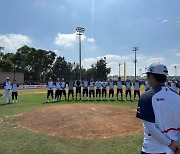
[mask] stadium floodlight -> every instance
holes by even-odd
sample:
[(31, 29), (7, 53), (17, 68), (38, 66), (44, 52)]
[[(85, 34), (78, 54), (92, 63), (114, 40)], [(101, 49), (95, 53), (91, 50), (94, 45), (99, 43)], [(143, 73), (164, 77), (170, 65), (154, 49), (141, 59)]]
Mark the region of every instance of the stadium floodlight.
[(135, 52), (135, 57), (134, 61), (135, 65), (135, 81), (136, 79), (136, 62), (137, 64), (136, 52), (138, 49), (138, 47), (133, 47), (133, 51)]
[(119, 78), (120, 76), (120, 68), (121, 64), (119, 62)]
[(80, 81), (81, 79), (81, 35), (83, 35), (83, 33), (85, 30), (85, 28), (81, 27), (77, 27), (76, 30), (78, 36), (79, 34), (79, 58), (80, 72)]
[(177, 66), (174, 66), (175, 72), (175, 76), (177, 76)]

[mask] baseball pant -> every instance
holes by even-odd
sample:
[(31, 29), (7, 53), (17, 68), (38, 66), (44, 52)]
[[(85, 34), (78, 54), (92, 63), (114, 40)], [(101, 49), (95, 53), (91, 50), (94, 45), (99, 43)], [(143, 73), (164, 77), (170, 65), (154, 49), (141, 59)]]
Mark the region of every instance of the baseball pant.
[(10, 90), (5, 90), (4, 93), (4, 104), (10, 103)]

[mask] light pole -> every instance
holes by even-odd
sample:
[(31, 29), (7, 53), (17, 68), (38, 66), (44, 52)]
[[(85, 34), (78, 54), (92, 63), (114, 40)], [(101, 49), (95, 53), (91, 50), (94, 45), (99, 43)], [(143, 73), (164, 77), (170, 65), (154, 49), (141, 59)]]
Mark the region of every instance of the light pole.
[(136, 79), (136, 65), (137, 61), (136, 56), (136, 52), (138, 49), (138, 47), (133, 47), (133, 51), (135, 52), (135, 57), (134, 61), (135, 65), (135, 81)]
[(119, 62), (119, 78), (120, 76), (120, 68), (121, 64)]
[(141, 77), (141, 73), (142, 69), (141, 68), (139, 69), (140, 73), (140, 77)]
[(177, 76), (177, 66), (174, 66), (175, 72), (175, 76)]
[(83, 35), (83, 33), (85, 30), (85, 29), (81, 27), (77, 27), (76, 30), (78, 36), (79, 34), (79, 57), (80, 71), (80, 81), (81, 79), (81, 35)]
[[(0, 46), (0, 57), (1, 55), (1, 50), (5, 50), (3, 49), (5, 48)], [(1, 59), (2, 61), (2, 56)]]

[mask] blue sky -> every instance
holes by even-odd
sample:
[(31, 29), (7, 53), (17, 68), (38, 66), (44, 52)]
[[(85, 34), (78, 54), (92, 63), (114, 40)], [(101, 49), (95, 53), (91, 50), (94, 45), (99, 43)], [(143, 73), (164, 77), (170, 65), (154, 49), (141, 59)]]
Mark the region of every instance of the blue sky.
[[(134, 57), (133, 47), (139, 47), (137, 54), (137, 75), (144, 72), (146, 66), (154, 62), (159, 62), (167, 65), (170, 75), (180, 75), (180, 0), (175, 0), (171, 1), (167, 0), (50, 0), (0, 0), (1, 7), (0, 12), (0, 46), (6, 47), (2, 52), (15, 52), (20, 47), (25, 44), (32, 47), (55, 51), (57, 55), (64, 56), (67, 61), (75, 62), (79, 62), (78, 38), (75, 32), (77, 26), (86, 28), (84, 34), (82, 37), (82, 63), (83, 67), (87, 68), (101, 58), (106, 57), (108, 66), (112, 69), (111, 75), (118, 74), (119, 63), (121, 63), (121, 74), (123, 74), (123, 63), (126, 62), (128, 75), (134, 75), (134, 65), (133, 61)], [(177, 66), (176, 72), (174, 66)]]

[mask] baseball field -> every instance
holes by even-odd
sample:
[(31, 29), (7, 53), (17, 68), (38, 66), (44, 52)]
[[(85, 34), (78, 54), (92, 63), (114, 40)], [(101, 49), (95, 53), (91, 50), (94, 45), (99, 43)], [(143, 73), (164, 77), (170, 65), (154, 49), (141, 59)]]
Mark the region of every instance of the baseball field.
[(136, 113), (137, 101), (119, 101), (115, 100), (101, 101), (64, 101), (64, 98), (61, 102), (46, 103), (46, 90), (19, 90), (19, 99), (18, 103), (3, 105), (3, 97), (0, 97), (0, 154), (67, 154), (140, 154), (143, 136), (142, 125), (141, 121), (135, 118)]

